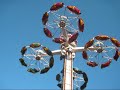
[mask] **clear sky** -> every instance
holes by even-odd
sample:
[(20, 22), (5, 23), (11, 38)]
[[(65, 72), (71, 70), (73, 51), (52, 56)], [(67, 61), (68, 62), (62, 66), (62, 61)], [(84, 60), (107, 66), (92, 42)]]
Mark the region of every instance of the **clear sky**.
[[(78, 7), (81, 11), (82, 15), (81, 16), (83, 19), (85, 23), (85, 30), (83, 34), (79, 36), (78, 41), (78, 46), (82, 46), (90, 39), (95, 36), (99, 34), (106, 34), (110, 36), (114, 37), (120, 40), (120, 0), (0, 0), (0, 54), (0, 89), (54, 89), (60, 89), (55, 85), (57, 85), (57, 81), (55, 79), (56, 74), (58, 74), (62, 68), (63, 63), (59, 60), (59, 56), (55, 56), (55, 64), (53, 68), (47, 73), (42, 75), (38, 74), (32, 74), (26, 71), (26, 68), (22, 67), (19, 62), (19, 58), (21, 57), (20, 51), (21, 49), (24, 45), (28, 45), (34, 42), (39, 42), (45, 46), (49, 47), (51, 50), (58, 49), (59, 45), (58, 44), (54, 44), (49, 38), (45, 37), (44, 33), (43, 32), (43, 26), (41, 22), (41, 19), (44, 12), (48, 11), (52, 4), (56, 2), (62, 1), (67, 5), (74, 5)], [(74, 62), (75, 67), (77, 67), (86, 72), (88, 75), (89, 80), (88, 85), (86, 89), (120, 89), (120, 61), (115, 62), (115, 61), (107, 68), (101, 70), (101, 69), (97, 67), (95, 68), (88, 67), (85, 63), (86, 63), (81, 56), (81, 53), (77, 53), (76, 58)]]

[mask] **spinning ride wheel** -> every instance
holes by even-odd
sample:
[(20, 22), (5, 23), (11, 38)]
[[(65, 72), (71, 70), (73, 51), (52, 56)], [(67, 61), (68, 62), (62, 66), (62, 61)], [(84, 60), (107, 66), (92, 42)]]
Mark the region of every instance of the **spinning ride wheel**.
[[(44, 32), (47, 37), (52, 38), (54, 42), (58, 43), (62, 44), (60, 43), (68, 42), (70, 37), (67, 35), (71, 34), (70, 35), (76, 34), (76, 37), (71, 37), (75, 39), (74, 40), (76, 39), (78, 35), (78, 31), (83, 32), (84, 30), (84, 23), (82, 19), (80, 17), (81, 12), (80, 11), (77, 7), (73, 6), (65, 6), (64, 3), (60, 2), (58, 2), (51, 6), (50, 11), (44, 13), (42, 18), (42, 22), (44, 26)], [(70, 41), (69, 43), (71, 43)]]
[(28, 46), (24, 46), (21, 50), (22, 58), (19, 59), (22, 66), (24, 66), (28, 68), (27, 71), (33, 73), (41, 72), (39, 73), (42, 74), (48, 72), (50, 68), (52, 68), (54, 64), (54, 59), (52, 53), (48, 48), (43, 46), (39, 43), (33, 43)]
[(74, 90), (84, 90), (86, 87), (88, 82), (88, 78), (86, 73), (76, 68), (73, 68), (73, 78), (74, 86)]
[(111, 63), (113, 59), (117, 61), (119, 57), (120, 53), (119, 52), (120, 43), (117, 39), (109, 37), (110, 36), (103, 35), (99, 35), (95, 37), (86, 43), (84, 47), (85, 49), (82, 53), (83, 58), (87, 60), (87, 65), (93, 67), (99, 66), (98, 65), (102, 68), (108, 67)]
[[(88, 78), (86, 73), (82, 71), (77, 69), (78, 68), (73, 68), (73, 84), (74, 82), (73, 86), (73, 90), (84, 90), (86, 87), (88, 82)], [(58, 74), (56, 75), (56, 79), (58, 82), (57, 86), (62, 89), (63, 87), (63, 83), (62, 79), (64, 74), (63, 75), (63, 70)]]

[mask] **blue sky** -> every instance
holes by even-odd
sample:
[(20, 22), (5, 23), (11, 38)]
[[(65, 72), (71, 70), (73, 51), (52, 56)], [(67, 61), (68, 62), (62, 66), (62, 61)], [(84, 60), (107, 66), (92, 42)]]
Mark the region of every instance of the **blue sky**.
[[(62, 63), (59, 59), (58, 60), (59, 56), (55, 56), (55, 64), (53, 68), (47, 73), (43, 75), (37, 74), (32, 74), (26, 71), (26, 68), (22, 67), (19, 62), (19, 58), (21, 57), (20, 51), (21, 49), (24, 45), (28, 45), (34, 42), (39, 42), (45, 46), (49, 47), (52, 50), (58, 49), (59, 45), (58, 44), (54, 44), (49, 38), (45, 37), (44, 33), (43, 32), (43, 26), (41, 22), (41, 19), (44, 12), (48, 11), (52, 4), (56, 2), (62, 1), (67, 5), (74, 5), (78, 7), (81, 11), (81, 16), (83, 19), (85, 23), (85, 29), (84, 33), (80, 36), (78, 38), (78, 46), (82, 46), (90, 39), (95, 36), (99, 34), (106, 34), (110, 36), (114, 37), (120, 40), (120, 0), (0, 0), (0, 51), (1, 49), (0, 56), (0, 89), (60, 89), (55, 85), (57, 85), (57, 81), (55, 79), (56, 74), (58, 74), (62, 68)], [(97, 67), (95, 68), (88, 67), (85, 63), (85, 60), (81, 57), (81, 53), (77, 53), (76, 58), (74, 62), (75, 67), (79, 67), (80, 69), (84, 71), (88, 74), (89, 80), (88, 85), (86, 89), (120, 89), (120, 77), (119, 79), (120, 73), (120, 61), (115, 62), (115, 61), (111, 64), (109, 68), (101, 69)]]

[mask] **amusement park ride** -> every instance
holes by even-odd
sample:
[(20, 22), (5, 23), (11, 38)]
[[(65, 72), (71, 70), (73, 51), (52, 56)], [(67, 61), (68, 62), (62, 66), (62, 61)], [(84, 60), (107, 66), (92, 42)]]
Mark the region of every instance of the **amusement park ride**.
[(84, 32), (84, 22), (80, 15), (81, 13), (79, 9), (75, 6), (67, 6), (63, 4), (65, 3), (59, 2), (51, 6), (50, 10), (44, 13), (42, 18), (42, 22), (44, 26), (43, 30), (46, 36), (52, 39), (53, 42), (60, 44), (60, 50), (56, 50), (52, 51), (39, 43), (33, 43), (28, 46), (24, 46), (21, 50), (22, 58), (19, 59), (21, 64), (22, 65), (26, 67), (27, 67), (27, 71), (33, 73), (38, 73), (42, 74), (46, 73), (53, 67), (54, 63), (54, 55), (60, 55), (60, 59), (65, 61), (64, 62), (63, 65), (63, 69), (60, 73), (56, 75), (56, 79), (58, 82), (57, 86), (61, 88), (63, 90), (74, 90), (72, 89), (79, 90), (84, 90), (87, 85), (88, 81), (88, 78), (86, 73), (78, 69), (73, 67), (74, 57), (75, 59), (75, 54), (78, 52), (82, 52), (82, 55), (86, 62), (88, 66), (93, 67), (99, 66), (100, 68), (104, 68), (109, 66), (111, 64), (112, 60), (116, 60), (117, 61), (120, 55), (119, 49), (120, 45), (120, 42), (116, 39), (112, 37), (110, 37), (106, 35), (98, 35), (94, 37), (90, 40), (82, 47), (78, 47), (77, 44), (77, 38), (79, 34), (79, 32), (82, 33)]

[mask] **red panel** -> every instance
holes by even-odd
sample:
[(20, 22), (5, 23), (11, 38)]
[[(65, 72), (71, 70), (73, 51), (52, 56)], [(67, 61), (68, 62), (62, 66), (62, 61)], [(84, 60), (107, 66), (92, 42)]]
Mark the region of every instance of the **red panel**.
[(66, 42), (64, 41), (67, 41), (62, 38), (55, 38), (52, 40), (56, 43), (61, 43), (59, 44)]
[(85, 44), (85, 48), (91, 47), (93, 45), (94, 41), (94, 39), (92, 39)]
[(77, 14), (77, 15), (81, 14), (79, 9), (77, 7), (73, 6), (67, 6), (68, 9), (73, 13)]
[(109, 66), (112, 60), (110, 60), (106, 62), (102, 64), (101, 63), (101, 68), (104, 68)]
[(59, 9), (63, 7), (64, 3), (60, 2), (56, 3), (49, 9), (52, 11), (58, 10)]
[(43, 15), (42, 20), (43, 25), (45, 25), (47, 23), (49, 15), (46, 11)]
[(117, 49), (114, 57), (113, 56), (114, 60), (116, 60), (117, 61), (119, 57), (119, 51)]
[(84, 21), (80, 18), (78, 21), (78, 27), (81, 32), (85, 31), (84, 30)]
[(108, 40), (110, 37), (106, 35), (99, 35), (95, 37), (95, 39), (100, 40)]
[(79, 34), (77, 33), (79, 32), (77, 32), (73, 34), (69, 39), (68, 43), (71, 43), (76, 40)]
[(52, 33), (50, 32), (51, 31), (46, 28), (44, 28), (44, 32), (47, 37), (52, 38)]
[(85, 51), (83, 51), (82, 54), (83, 58), (87, 60), (88, 58), (87, 52)]
[(120, 47), (120, 43), (117, 39), (113, 38), (110, 38), (111, 41), (115, 46)]
[(86, 65), (88, 65), (92, 67), (95, 67), (99, 65), (95, 62), (91, 61), (90, 61), (86, 63), (88, 64)]

